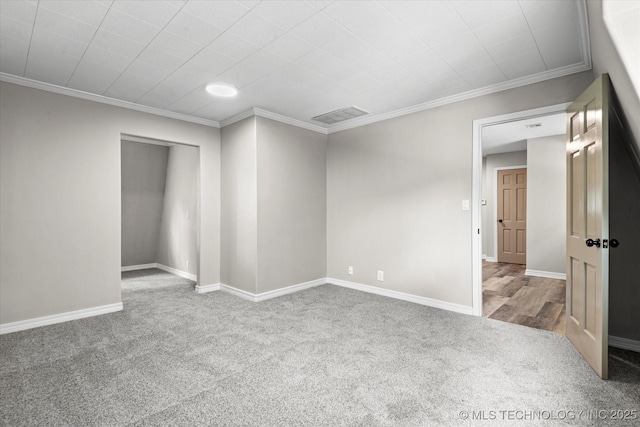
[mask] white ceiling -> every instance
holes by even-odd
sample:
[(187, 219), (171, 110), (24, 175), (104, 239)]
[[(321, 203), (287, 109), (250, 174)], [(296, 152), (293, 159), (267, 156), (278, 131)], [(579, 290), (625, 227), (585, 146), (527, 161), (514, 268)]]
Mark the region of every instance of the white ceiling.
[[(328, 129), (336, 128), (312, 121), (311, 117), (354, 104), (372, 114), (356, 120), (372, 120), (399, 110), (486, 93), (591, 68), (583, 0), (413, 1), (140, 1), (104, 0), (100, 1), (4, 0), (0, 2), (0, 70), (5, 80), (15, 76), (166, 111), (219, 123), (254, 107)], [(239, 95), (232, 99), (216, 99), (203, 90), (206, 84), (218, 80), (238, 86)]]
[[(494, 154), (526, 150), (527, 148), (527, 140), (555, 135), (565, 134), (566, 130), (566, 116), (563, 112), (558, 114), (550, 115), (487, 126), (482, 127), (482, 150), (483, 156)], [(528, 127), (526, 126), (540, 123), (540, 127)]]

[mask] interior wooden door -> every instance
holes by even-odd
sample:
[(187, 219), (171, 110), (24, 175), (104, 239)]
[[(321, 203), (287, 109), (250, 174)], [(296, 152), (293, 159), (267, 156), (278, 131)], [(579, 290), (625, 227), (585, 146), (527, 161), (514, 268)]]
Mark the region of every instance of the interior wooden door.
[(498, 204), (497, 215), (498, 251), (497, 258), (498, 262), (521, 264), (526, 264), (526, 168), (518, 169), (498, 170), (498, 179), (497, 200)]
[(567, 255), (566, 306), (567, 320), (566, 335), (602, 379), (608, 377), (608, 238), (608, 136), (609, 80), (607, 75), (602, 75), (567, 109)]

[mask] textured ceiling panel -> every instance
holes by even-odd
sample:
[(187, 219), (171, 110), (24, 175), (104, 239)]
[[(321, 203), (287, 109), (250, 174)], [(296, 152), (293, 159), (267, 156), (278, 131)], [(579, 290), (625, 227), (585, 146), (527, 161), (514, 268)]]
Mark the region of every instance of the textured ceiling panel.
[[(583, 0), (547, 1), (543, 0), (421, 1), (139, 1), (58, 1), (0, 0), (0, 69), (3, 73), (203, 119), (221, 122), (254, 106), (312, 124), (314, 116), (350, 105), (358, 105), (374, 117), (424, 104), (443, 102), (443, 98), (492, 92), (506, 85), (518, 85), (590, 68), (588, 41), (584, 39), (586, 20)], [(215, 99), (204, 92), (204, 85), (217, 80), (233, 84), (240, 90), (237, 99)]]

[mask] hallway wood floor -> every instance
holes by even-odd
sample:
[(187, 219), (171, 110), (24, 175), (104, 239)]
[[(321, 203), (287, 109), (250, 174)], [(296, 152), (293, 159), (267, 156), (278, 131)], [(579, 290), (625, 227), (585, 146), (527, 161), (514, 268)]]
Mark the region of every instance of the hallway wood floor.
[(525, 269), (524, 265), (489, 262), (483, 261), (483, 315), (489, 318), (555, 332), (561, 334), (565, 334), (565, 311), (566, 289), (565, 280), (544, 278), (524, 275)]

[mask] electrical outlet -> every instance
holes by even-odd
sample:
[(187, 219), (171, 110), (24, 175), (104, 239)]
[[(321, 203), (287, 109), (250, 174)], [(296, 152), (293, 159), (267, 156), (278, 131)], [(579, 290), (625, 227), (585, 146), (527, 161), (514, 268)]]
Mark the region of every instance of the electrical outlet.
[(349, 275), (353, 275), (353, 266), (349, 266), (348, 269), (348, 273)]
[(189, 264), (190, 264), (188, 260), (186, 262), (186, 268), (189, 269)]
[(186, 219), (189, 220), (190, 218), (190, 213), (188, 210), (186, 213)]
[(384, 282), (384, 271), (378, 270), (377, 273), (377, 280), (382, 282), (383, 280)]

